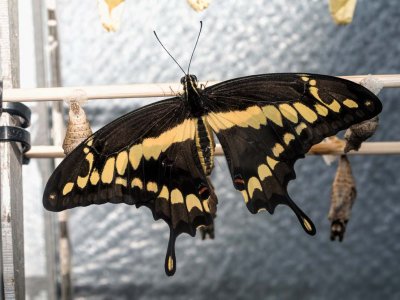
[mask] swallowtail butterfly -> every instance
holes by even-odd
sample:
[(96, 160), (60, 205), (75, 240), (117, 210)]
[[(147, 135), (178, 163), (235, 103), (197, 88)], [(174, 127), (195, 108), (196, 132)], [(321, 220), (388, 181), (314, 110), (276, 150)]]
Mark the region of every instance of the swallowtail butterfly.
[(109, 202), (149, 207), (155, 220), (162, 219), (170, 226), (170, 237), (165, 262), (166, 275), (173, 275), (176, 269), (175, 248), (175, 238), (183, 232), (194, 236), (198, 227), (211, 225), (217, 208), (217, 200), (212, 186), (207, 176), (211, 174), (214, 163), (214, 133), (222, 145), (234, 186), (243, 196), (247, 208), (253, 214), (266, 209), (271, 215), (278, 204), (288, 205), (294, 212), (304, 230), (311, 235), (315, 235), (315, 228), (312, 222), (294, 202), (288, 194), (287, 189), (288, 182), (295, 178), (294, 163), (305, 155), (311, 146), (354, 124), (373, 118), (382, 110), (381, 101), (369, 90), (351, 81), (329, 76), (312, 74), (264, 74), (237, 78), (204, 88), (198, 85), (197, 77), (188, 73), (181, 79), (184, 92), (178, 96), (151, 104), (126, 114), (100, 129), (82, 143), (64, 159), (51, 176), (46, 186), (43, 199), (44, 207), (51, 211), (60, 211), (75, 207)]

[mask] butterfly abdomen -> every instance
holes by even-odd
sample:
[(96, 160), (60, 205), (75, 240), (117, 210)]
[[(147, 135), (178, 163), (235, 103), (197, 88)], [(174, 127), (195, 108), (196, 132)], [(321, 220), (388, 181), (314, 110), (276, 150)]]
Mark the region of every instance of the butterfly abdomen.
[(197, 122), (195, 139), (197, 152), (200, 162), (201, 167), (207, 176), (211, 174), (212, 169), (214, 165), (214, 159), (215, 143), (214, 143), (212, 130), (208, 124), (204, 122), (203, 118), (198, 117)]

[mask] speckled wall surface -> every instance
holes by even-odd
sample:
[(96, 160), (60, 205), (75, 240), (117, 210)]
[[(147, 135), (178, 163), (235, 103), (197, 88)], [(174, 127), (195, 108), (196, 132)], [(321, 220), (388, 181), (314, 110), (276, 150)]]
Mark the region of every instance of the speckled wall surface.
[[(289, 184), (291, 196), (315, 222), (317, 234), (314, 238), (305, 234), (288, 208), (280, 206), (273, 216), (263, 213), (254, 216), (247, 211), (240, 194), (233, 189), (223, 157), (217, 159), (213, 180), (220, 201), (215, 241), (204, 241), (184, 235), (177, 240), (178, 271), (174, 277), (168, 279), (164, 273), (164, 258), (168, 237), (168, 228), (163, 222), (153, 222), (150, 211), (122, 205), (108, 205), (74, 209), (71, 213), (70, 225), (73, 250), (74, 296), (89, 299), (400, 299), (400, 230), (399, 179), (400, 159), (396, 156), (359, 156), (351, 158), (359, 192), (344, 243), (329, 241), (329, 223), (327, 219), (331, 184), (335, 170), (335, 166), (327, 167), (320, 157), (308, 157), (296, 164), (297, 180)], [(191, 10), (185, 0), (155, 1), (127, 1), (121, 30), (114, 34), (104, 32), (100, 25), (95, 1), (76, 1), (58, 0), (58, 11), (62, 56), (62, 74), (65, 85), (78, 85), (157, 82), (178, 82), (182, 74), (156, 41), (152, 33), (155, 28), (165, 45), (183, 66), (187, 64), (199, 27), (199, 20), (204, 20), (204, 28), (191, 69), (200, 80), (222, 80), (249, 74), (277, 72), (314, 72), (334, 75), (400, 73), (400, 24), (400, 4), (398, 0), (376, 1), (359, 0), (353, 25), (338, 28), (329, 17), (328, 1), (306, 0), (269, 0), (245, 1), (214, 0), (206, 12), (198, 14)], [(398, 123), (400, 90), (383, 90), (381, 97), (384, 104), (381, 126), (373, 140), (400, 140)], [(93, 101), (86, 106), (96, 128), (149, 100)]]

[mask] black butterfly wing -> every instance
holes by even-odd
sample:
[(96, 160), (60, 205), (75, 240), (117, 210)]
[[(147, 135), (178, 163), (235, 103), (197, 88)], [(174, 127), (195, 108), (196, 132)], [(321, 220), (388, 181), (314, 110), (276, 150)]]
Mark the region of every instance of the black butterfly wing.
[(376, 116), (382, 109), (379, 99), (367, 89), (350, 81), (329, 76), (308, 74), (265, 74), (234, 79), (204, 89), (206, 105), (209, 111), (206, 119), (216, 133), (225, 153), (235, 188), (242, 193), (248, 208), (253, 214), (265, 208), (272, 214), (277, 204), (286, 204), (292, 208), (306, 232), (314, 235), (315, 229), (311, 221), (297, 206), (288, 195), (287, 188), (288, 182), (295, 178), (294, 164), (297, 159), (302, 158), (311, 146), (349, 126)]
[(179, 98), (171, 98), (129, 113), (102, 128), (81, 144), (62, 161), (50, 178), (44, 191), (43, 204), (47, 210), (58, 211), (78, 206), (84, 206), (109, 202), (114, 203), (125, 203), (139, 207), (143, 205), (150, 208), (155, 219), (164, 219), (170, 228), (171, 232), (165, 267), (168, 275), (172, 275), (176, 268), (174, 245), (176, 236), (183, 232), (194, 236), (198, 226), (212, 224), (212, 219), (208, 201), (212, 190), (202, 169), (197, 167), (195, 152), (196, 150), (194, 141), (196, 121), (190, 118), (189, 111), (185, 103)]

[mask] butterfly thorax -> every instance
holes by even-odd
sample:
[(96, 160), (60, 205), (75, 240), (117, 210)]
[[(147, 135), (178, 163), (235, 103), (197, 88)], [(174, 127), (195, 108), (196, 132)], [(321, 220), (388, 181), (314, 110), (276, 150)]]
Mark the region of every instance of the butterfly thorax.
[(181, 78), (181, 84), (183, 85), (184, 93), (182, 97), (188, 104), (190, 108), (190, 111), (193, 116), (198, 117), (202, 116), (204, 113), (204, 104), (203, 100), (202, 91), (198, 86), (197, 76), (193, 75), (185, 75), (185, 76)]
[(195, 75), (187, 75), (182, 77), (181, 81), (184, 91), (183, 98), (189, 104), (191, 115), (196, 118), (196, 129), (195, 138), (196, 150), (200, 165), (206, 175), (210, 175), (214, 164), (214, 159), (215, 143), (213, 137), (213, 133), (211, 128), (204, 118), (205, 110), (202, 91), (198, 86), (198, 82)]

